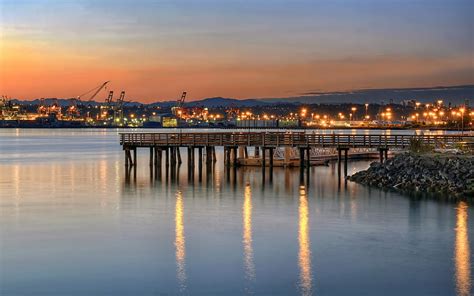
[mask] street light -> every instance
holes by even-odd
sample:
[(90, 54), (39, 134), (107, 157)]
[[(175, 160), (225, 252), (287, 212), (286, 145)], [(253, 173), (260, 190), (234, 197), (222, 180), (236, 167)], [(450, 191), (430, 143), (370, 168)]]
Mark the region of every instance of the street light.
[(460, 108), (461, 118), (462, 123), (461, 128), (462, 126), (461, 135), (463, 135), (464, 131), (464, 116), (465, 108), (463, 107), (464, 108)]
[(351, 110), (353, 114), (354, 112), (354, 120), (356, 120), (356, 118), (355, 117), (357, 108), (356, 107), (352, 107)]

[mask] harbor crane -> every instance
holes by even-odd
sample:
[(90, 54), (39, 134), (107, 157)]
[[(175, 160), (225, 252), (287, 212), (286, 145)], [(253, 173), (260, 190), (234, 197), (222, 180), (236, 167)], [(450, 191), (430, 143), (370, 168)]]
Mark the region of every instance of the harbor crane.
[(114, 112), (115, 120), (117, 121), (118, 118), (118, 122), (121, 123), (123, 122), (123, 116), (124, 112), (123, 111), (123, 107), (125, 95), (125, 91), (122, 91), (119, 98), (116, 103), (114, 107)]
[(106, 88), (107, 84), (111, 81), (106, 81), (100, 85), (95, 87), (80, 95), (76, 97), (76, 100), (81, 100), (81, 98), (93, 92), (93, 94), (89, 97), (88, 101), (89, 101), (93, 100), (102, 89)]
[(71, 99), (71, 103), (66, 113), (72, 117), (73, 117), (80, 114), (79, 113), (77, 102), (80, 101), (85, 96), (92, 93), (92, 95), (86, 100), (89, 101), (89, 102), (93, 100), (98, 94), (102, 89), (106, 88), (107, 84), (111, 81), (106, 81), (103, 83), (95, 87), (80, 95), (75, 98)]
[(187, 94), (186, 90), (185, 92), (183, 92), (181, 97), (182, 98), (178, 99), (178, 103), (177, 106), (178, 108), (182, 108), (184, 106), (184, 102)]
[(112, 120), (116, 123), (123, 123), (123, 108), (125, 96), (125, 91), (121, 91), (121, 93), (118, 99), (114, 102), (113, 99), (114, 91), (110, 91), (108, 97), (106, 98), (105, 105), (101, 106), (101, 112), (100, 117), (104, 120)]
[(113, 116), (113, 114), (111, 114), (113, 110), (113, 97), (114, 91), (112, 90), (110, 90), (108, 96), (105, 101), (105, 105), (101, 105), (100, 108), (100, 118), (105, 120), (109, 118), (109, 116)]
[(181, 118), (185, 115), (184, 104), (184, 103), (187, 93), (188, 92), (184, 91), (181, 96), (177, 101), (176, 107), (172, 108), (173, 114)]

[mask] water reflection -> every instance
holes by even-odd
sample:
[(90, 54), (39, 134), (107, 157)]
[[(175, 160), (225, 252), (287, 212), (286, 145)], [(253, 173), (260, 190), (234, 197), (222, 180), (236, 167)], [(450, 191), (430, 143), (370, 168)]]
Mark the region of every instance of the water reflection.
[(176, 255), (177, 273), (177, 277), (180, 291), (182, 292), (186, 290), (186, 282), (185, 259), (186, 252), (185, 247), (184, 222), (183, 221), (183, 203), (182, 192), (178, 191), (176, 194), (175, 219), (175, 241)]
[(468, 217), (468, 206), (465, 202), (461, 201), (458, 205), (457, 210), (457, 220), (455, 232), (456, 237), (455, 242), (455, 274), (457, 294), (461, 296), (465, 296), (470, 295), (471, 287), (470, 250), (468, 235), (468, 225), (467, 221)]
[(245, 275), (247, 280), (251, 281), (255, 281), (255, 268), (253, 258), (252, 233), (252, 196), (251, 189), (249, 183), (245, 187), (244, 195), (243, 214), (243, 234), (244, 256), (244, 261)]
[(299, 230), (298, 234), (299, 246), (299, 252), (298, 256), (299, 260), (300, 276), (299, 285), (302, 295), (312, 295), (312, 282), (311, 259), (311, 250), (309, 232), (309, 218), (308, 201), (307, 192), (305, 186), (300, 186), (299, 195)]

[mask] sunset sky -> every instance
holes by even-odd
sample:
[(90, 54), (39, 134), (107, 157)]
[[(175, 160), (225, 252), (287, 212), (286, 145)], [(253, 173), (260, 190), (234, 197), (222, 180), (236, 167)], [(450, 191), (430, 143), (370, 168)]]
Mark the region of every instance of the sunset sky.
[(145, 102), (175, 99), (186, 89), (191, 99), (219, 96), (239, 98), (286, 97), (312, 91), (334, 91), (367, 88), (435, 86), (437, 85), (474, 84), (474, 1), (470, 0), (179, 0), (166, 1), (134, 0), (0, 0), (0, 93), (19, 99), (33, 99), (43, 97), (74, 97), (107, 80), (112, 80), (109, 89), (126, 90), (128, 98)]

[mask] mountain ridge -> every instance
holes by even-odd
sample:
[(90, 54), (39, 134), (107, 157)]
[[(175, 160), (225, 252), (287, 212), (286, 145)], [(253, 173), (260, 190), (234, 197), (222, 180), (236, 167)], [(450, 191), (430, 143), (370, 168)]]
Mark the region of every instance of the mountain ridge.
[[(467, 100), (474, 99), (474, 84), (470, 85), (444, 86), (407, 88), (364, 89), (357, 90), (328, 92), (314, 91), (307, 92), (297, 96), (277, 98), (254, 98), (240, 99), (220, 97), (214, 97), (186, 102), (184, 106), (193, 107), (206, 107), (210, 108), (219, 107), (245, 107), (268, 106), (282, 104), (338, 104), (353, 103), (357, 104), (370, 103), (400, 103), (407, 100), (416, 100), (425, 103), (440, 99), (444, 100), (446, 103), (461, 104)], [(125, 104), (129, 106), (138, 106), (140, 105), (165, 108), (174, 106), (177, 101), (170, 100), (147, 103), (143, 103), (136, 101), (127, 101)], [(62, 106), (69, 106), (72, 102), (73, 98), (48, 98), (44, 100), (45, 104), (52, 104), (55, 100)], [(36, 105), (40, 103), (40, 98), (30, 101), (14, 99), (13, 102), (23, 104), (32, 104)], [(79, 104), (95, 106), (102, 104), (104, 102), (96, 101), (80, 101)]]

